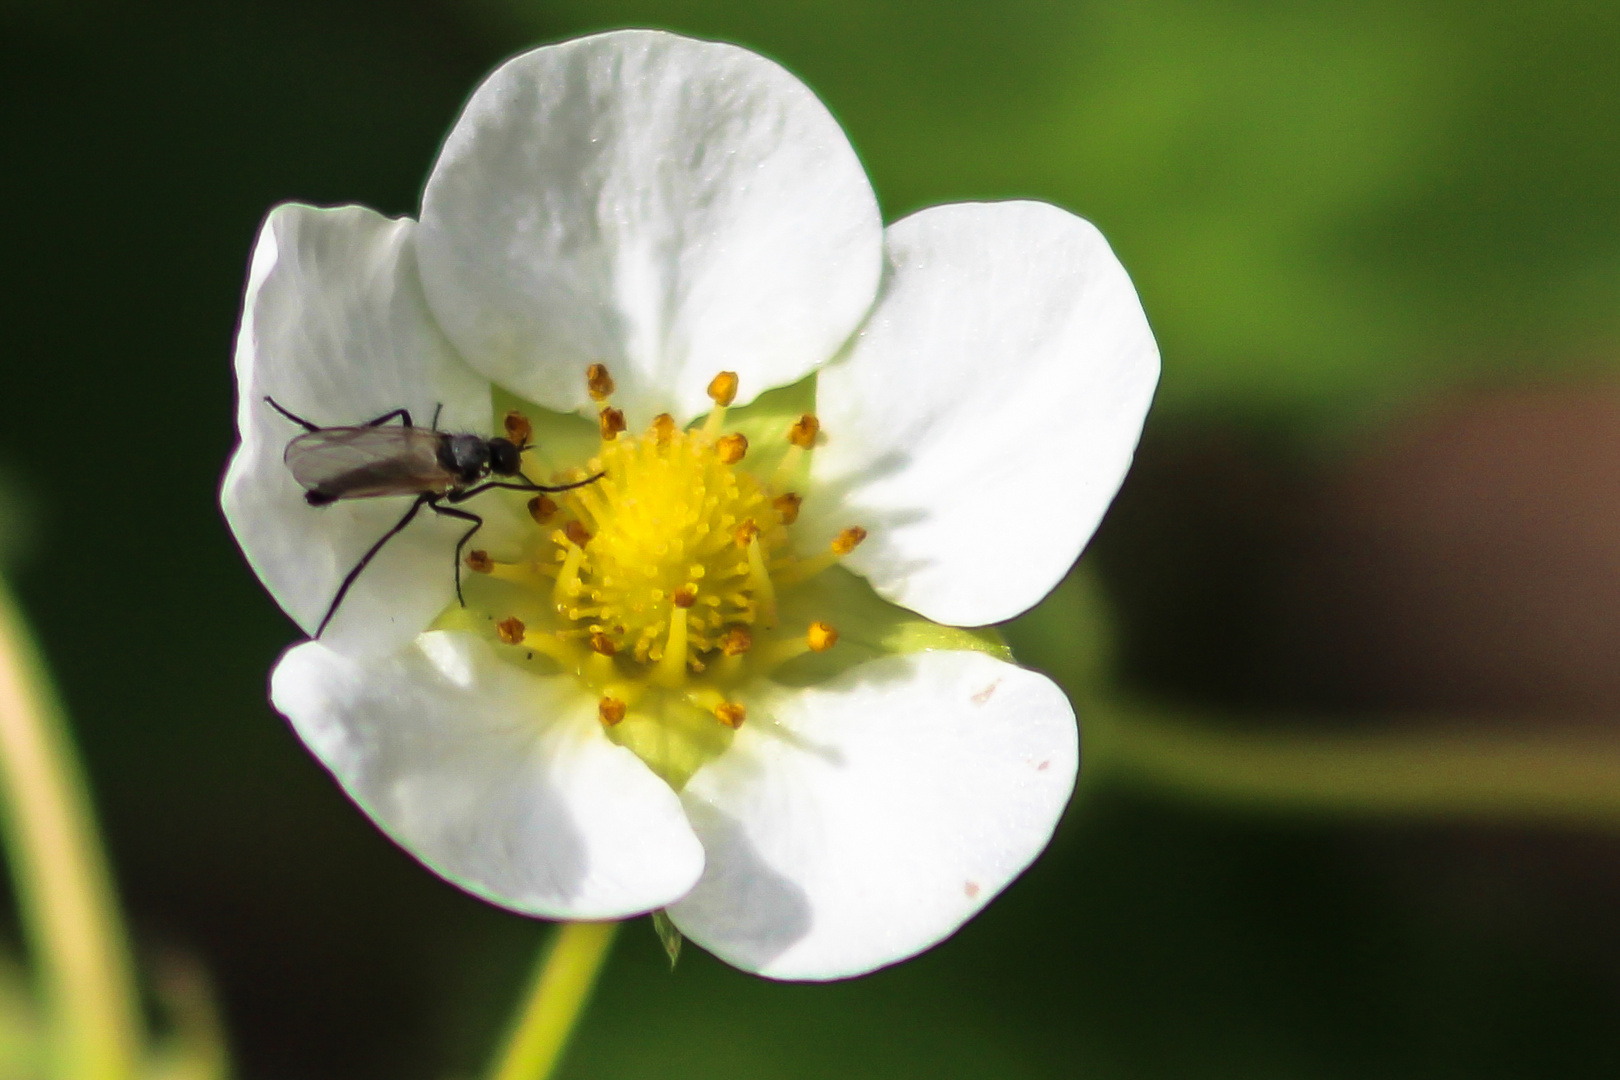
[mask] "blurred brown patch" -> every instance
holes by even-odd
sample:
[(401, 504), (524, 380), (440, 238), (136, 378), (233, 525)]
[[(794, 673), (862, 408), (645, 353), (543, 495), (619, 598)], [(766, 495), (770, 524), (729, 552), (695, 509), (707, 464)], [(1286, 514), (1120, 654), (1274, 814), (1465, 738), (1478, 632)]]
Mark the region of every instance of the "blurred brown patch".
[(1344, 704), (1388, 708), (1598, 717), (1620, 710), (1620, 438), (1620, 388), (1500, 391), (1460, 398), (1395, 425), (1377, 448), (1358, 457), (1321, 487), (1287, 576), (1278, 626), (1299, 628), (1290, 650), (1322, 682), (1317, 691)]

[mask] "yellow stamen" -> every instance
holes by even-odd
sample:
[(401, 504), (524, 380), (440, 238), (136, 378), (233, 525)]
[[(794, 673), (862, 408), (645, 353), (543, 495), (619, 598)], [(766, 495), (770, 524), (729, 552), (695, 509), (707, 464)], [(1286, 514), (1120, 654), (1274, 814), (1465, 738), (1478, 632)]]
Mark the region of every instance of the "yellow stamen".
[(788, 436), (789, 442), (794, 446), (803, 449), (809, 449), (813, 447), (820, 429), (819, 420), (812, 414), (803, 414), (790, 428)]
[(524, 623), (516, 617), (511, 617), (496, 624), (496, 629), (499, 637), (502, 642), (509, 645), (517, 645), (523, 641), (526, 630)]
[(758, 621), (766, 628), (774, 626), (776, 613), (776, 600), (774, 587), (765, 565), (763, 552), (758, 535), (754, 535), (748, 542), (748, 584), (754, 595)]
[(756, 650), (753, 658), (760, 669), (767, 672), (793, 659), (811, 652), (823, 652), (833, 647), (838, 640), (838, 633), (831, 625), (821, 622), (812, 622), (804, 636), (774, 640)]
[(503, 428), (508, 439), (520, 447), (526, 446), (532, 438), (533, 431), (531, 422), (524, 414), (516, 410), (511, 410), (504, 415), (503, 422)]
[(626, 423), (623, 411), (609, 407), (601, 410), (599, 414), (599, 429), (601, 438), (605, 442), (612, 441), (617, 438), (618, 434), (626, 430)]
[(667, 413), (662, 413), (655, 417), (652, 423), (651, 429), (658, 446), (667, 447), (670, 443), (675, 431), (675, 423), (673, 417)]
[(721, 461), (728, 465), (733, 465), (743, 460), (748, 448), (748, 442), (747, 437), (739, 433), (734, 433), (720, 438), (716, 445), (716, 452)]
[(589, 645), (594, 652), (605, 657), (613, 657), (617, 651), (617, 647), (611, 639), (601, 632), (593, 632), (589, 638)]
[(753, 644), (753, 636), (746, 626), (739, 625), (730, 626), (720, 640), (719, 647), (726, 656), (739, 656), (749, 651)]
[(521, 643), (525, 648), (549, 657), (567, 669), (576, 668), (582, 658), (578, 647), (560, 639), (555, 634), (530, 630), (522, 636)]
[(840, 556), (847, 555), (857, 547), (868, 535), (867, 530), (857, 525), (843, 529), (831, 543), (831, 551)]
[(590, 542), (591, 536), (582, 523), (577, 520), (571, 520), (564, 526), (564, 532), (568, 540), (575, 545), (582, 548)]
[(828, 623), (817, 621), (811, 623), (807, 632), (806, 641), (811, 651), (822, 652), (829, 650), (837, 643), (839, 635), (837, 630)]
[(596, 363), (588, 366), (586, 374), (588, 392), (593, 400), (600, 403), (605, 401), (614, 393), (615, 385), (605, 365)]
[(686, 678), (688, 608), (676, 606), (672, 609), (669, 621), (669, 630), (662, 658), (658, 661), (654, 676), (655, 680), (664, 686), (674, 688), (683, 685)]
[(726, 725), (734, 729), (740, 728), (746, 717), (746, 710), (743, 705), (733, 702), (724, 702), (713, 709), (717, 718)]
[(566, 554), (553, 589), (553, 601), (559, 609), (581, 593), (579, 574), (584, 558), (583, 549), (578, 545), (564, 538), (567, 545)]
[(772, 505), (777, 512), (782, 525), (791, 525), (795, 523), (798, 517), (803, 500), (801, 496), (792, 492), (788, 492), (774, 499)]
[(611, 727), (618, 724), (625, 718), (627, 707), (625, 702), (615, 698), (604, 696), (599, 700), (598, 714), (600, 722), (606, 727)]
[(734, 402), (739, 386), (739, 379), (737, 373), (726, 371), (722, 371), (713, 378), (707, 388), (707, 394), (717, 406), (726, 407)]
[(545, 524), (557, 513), (558, 507), (553, 500), (544, 495), (537, 495), (530, 499), (527, 504), (528, 511), (537, 524)]
[(480, 574), (489, 574), (495, 569), (494, 561), (486, 550), (476, 549), (467, 553), (464, 562), (468, 569)]
[(816, 555), (785, 567), (778, 573), (777, 579), (784, 584), (794, 584), (807, 580), (834, 565), (862, 542), (867, 537), (867, 530), (857, 526), (844, 529), (832, 540), (827, 550)]
[(714, 407), (709, 414), (702, 430), (704, 435), (712, 441), (718, 438), (728, 408), (735, 399), (739, 383), (738, 376), (732, 372), (719, 372), (708, 386), (708, 394), (714, 403)]

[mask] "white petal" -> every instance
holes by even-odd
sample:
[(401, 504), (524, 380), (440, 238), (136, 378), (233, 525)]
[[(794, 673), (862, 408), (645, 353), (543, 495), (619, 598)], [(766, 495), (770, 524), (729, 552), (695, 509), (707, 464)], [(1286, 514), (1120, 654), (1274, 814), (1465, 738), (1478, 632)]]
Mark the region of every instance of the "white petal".
[(846, 356), (820, 373), (817, 409), (827, 438), (813, 460), (818, 490), (843, 496), (806, 499), (806, 534), (825, 537), (845, 525), (864, 525), (871, 536), (848, 560), (883, 596), (941, 623), (976, 626), (1006, 620), (1033, 605), (1063, 577), (1097, 526), (1127, 471), (1159, 373), (1158, 352), (1133, 286), (1101, 235), (1087, 222), (1045, 203), (950, 204), (920, 212), (893, 225), (885, 235), (890, 271), (872, 317)]
[[(287, 442), (303, 431), (265, 404), (267, 394), (294, 413), (322, 426), (359, 424), (397, 408), (409, 408), (414, 422), (425, 427), (442, 405), (441, 427), (486, 433), (491, 423), (490, 386), (461, 362), (430, 318), (416, 273), (411, 220), (390, 220), (360, 206), (322, 209), (290, 204), (274, 208), (262, 228), (252, 262), (235, 356), (240, 443), (224, 480), (221, 505), (250, 563), (283, 608), (308, 633), (314, 633), (344, 578), (370, 546), (401, 518), (410, 500), (388, 498), (310, 507), (282, 459)], [(350, 653), (391, 651), (426, 627), (454, 598), (453, 546), (466, 526), (423, 513), (371, 563), (349, 594), (322, 638), (330, 646)]]
[(776, 978), (824, 980), (859, 974), (916, 954), (952, 933), (1020, 873), (1045, 847), (1071, 793), (1079, 761), (1073, 712), (1059, 688), (1038, 674), (977, 653), (937, 652), (885, 658), (854, 669), (831, 684), (790, 694), (747, 721), (729, 752), (695, 775), (682, 797), (708, 855), (704, 877), (687, 897), (669, 909), (674, 922), (693, 940), (736, 966)]
[(683, 421), (711, 407), (704, 388), (721, 369), (740, 373), (743, 402), (769, 387), (792, 383), (834, 354), (871, 306), (881, 268), (881, 219), (863, 169), (835, 120), (805, 86), (775, 63), (735, 46), (637, 30), (608, 33), (534, 50), (505, 63), (476, 91), (449, 137), (424, 191), (420, 242), (424, 283), (434, 311), (469, 363), (501, 385), (560, 411), (590, 408), (582, 374), (591, 362), (607, 363), (620, 389), (614, 400), (637, 426), (663, 410)]
[(435, 871), (462, 888), (509, 909), (550, 918), (618, 919), (663, 905), (685, 893), (701, 872), (704, 856), (674, 793), (629, 751), (613, 745), (602, 735), (594, 703), (570, 676), (534, 677), (496, 658), (490, 646), (467, 634), (429, 632), (390, 658), (348, 659), (314, 641), (288, 651), (272, 677), (272, 700), (351, 796), (386, 833)]

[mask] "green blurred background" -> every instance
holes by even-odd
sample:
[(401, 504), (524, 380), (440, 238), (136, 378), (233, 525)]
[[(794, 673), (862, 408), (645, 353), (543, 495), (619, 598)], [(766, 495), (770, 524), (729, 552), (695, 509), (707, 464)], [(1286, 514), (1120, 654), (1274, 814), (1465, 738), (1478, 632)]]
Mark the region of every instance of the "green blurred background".
[[(356, 813), (265, 702), (266, 671), (296, 634), (248, 572), (217, 513), (214, 490), (232, 441), (230, 348), (250, 243), (265, 209), (284, 198), (412, 213), (438, 142), (482, 73), (524, 46), (610, 26), (651, 25), (739, 42), (778, 58), (828, 101), (866, 162), (889, 220), (936, 201), (1023, 196), (1050, 199), (1098, 222), (1135, 278), (1165, 355), (1165, 381), (1135, 470), (1085, 563), (1112, 607), (1117, 680), (1139, 697), (1281, 731), (1399, 728), (1410, 714), (1513, 730), (1620, 731), (1620, 102), (1620, 6), (1610, 3), (1036, 2), (500, 2), (0, 0), (0, 461), (7, 556), (73, 714), (141, 949), (200, 955), (217, 978), (241, 1073), (247, 1080), (423, 1080), (473, 1074), (502, 1025), (544, 929), (465, 897), (418, 867)], [(768, 984), (691, 951), (671, 976), (649, 926), (629, 927), (563, 1075), (571, 1077), (1614, 1077), (1620, 1070), (1620, 846), (1605, 832), (1485, 823), (1309, 819), (1178, 802), (1086, 781), (1051, 851), (979, 919), (930, 955), (852, 983), (820, 988)], [(1009, 632), (1027, 658), (1080, 688), (1086, 591), (1066, 589)]]

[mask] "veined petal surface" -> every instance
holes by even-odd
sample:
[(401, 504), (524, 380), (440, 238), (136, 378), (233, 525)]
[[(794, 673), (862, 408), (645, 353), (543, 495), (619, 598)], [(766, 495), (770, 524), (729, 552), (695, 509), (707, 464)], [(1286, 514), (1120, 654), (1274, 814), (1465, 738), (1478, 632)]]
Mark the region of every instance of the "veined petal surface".
[(821, 980), (852, 976), (912, 956), (948, 936), (1006, 886), (1044, 849), (1073, 789), (1078, 763), (1078, 738), (1072, 709), (1058, 686), (1039, 674), (978, 653), (941, 651), (886, 658), (863, 665), (822, 686), (788, 693), (752, 714), (728, 752), (695, 775), (681, 796), (708, 855), (704, 876), (688, 896), (668, 909), (672, 920), (693, 940), (736, 966), (775, 978)]
[(835, 120), (807, 88), (780, 66), (742, 48), (631, 29), (535, 49), (504, 64), (477, 89), (449, 137), (424, 191), (419, 244), (424, 285), (437, 318), (472, 366), (509, 390), (561, 411), (588, 409), (582, 371), (593, 361), (607, 364), (619, 387), (615, 400), (635, 428), (665, 410), (682, 422), (711, 408), (704, 388), (721, 369), (739, 372), (744, 403), (762, 390), (795, 381), (833, 355), (858, 325), (875, 296), (882, 259), (881, 219), (861, 164)]
[[(283, 460), (286, 445), (303, 430), (274, 411), (263, 399), (269, 395), (290, 411), (320, 426), (358, 425), (399, 407), (409, 408), (415, 423), (426, 427), (442, 405), (441, 428), (487, 433), (491, 420), (489, 384), (461, 362), (428, 313), (416, 273), (410, 219), (392, 220), (357, 205), (325, 209), (286, 203), (268, 215), (253, 255), (236, 350), (238, 446), (225, 477), (221, 506), (249, 561), (279, 603), (307, 633), (314, 633), (343, 580), (368, 548), (402, 517), (410, 500), (389, 498), (309, 506)], [(328, 646), (349, 653), (386, 652), (421, 632), (454, 598), (453, 547), (465, 524), (437, 521), (428, 511), (387, 545), (357, 581), (322, 638)]]
[(1158, 352), (1136, 293), (1105, 240), (1090, 223), (1046, 203), (950, 204), (921, 211), (891, 226), (886, 235), (888, 272), (878, 305), (847, 354), (818, 376), (818, 411), (828, 438), (813, 460), (817, 488), (842, 497), (806, 500), (807, 531), (829, 535), (850, 522), (868, 527), (871, 537), (846, 560), (884, 596), (937, 622), (979, 626), (1008, 619), (1032, 606), (1062, 578), (1096, 528), (1129, 466), (1159, 374)]
[(685, 894), (702, 871), (704, 855), (675, 794), (631, 753), (603, 737), (594, 702), (571, 677), (536, 678), (495, 658), (491, 646), (467, 634), (434, 630), (390, 657), (349, 659), (314, 641), (294, 648), (283, 658), (272, 677), (272, 700), (353, 798), (384, 831), (440, 875), (487, 900), (520, 912), (556, 919), (618, 919), (664, 905)]

